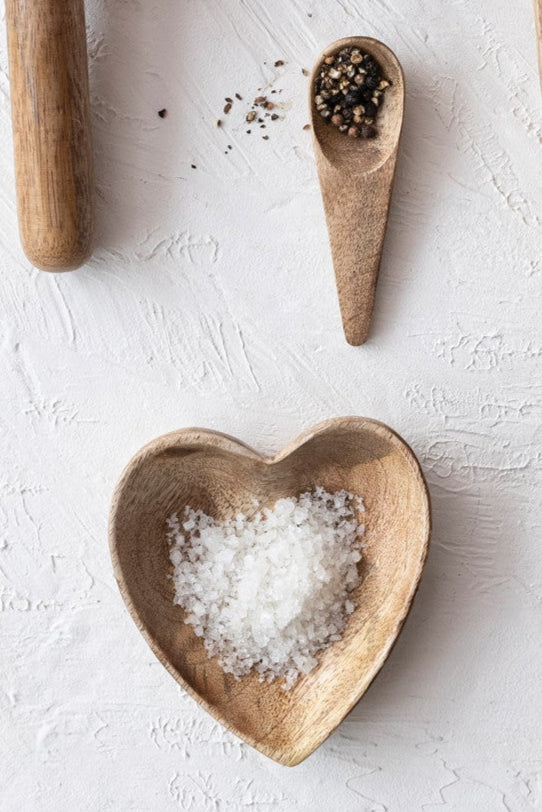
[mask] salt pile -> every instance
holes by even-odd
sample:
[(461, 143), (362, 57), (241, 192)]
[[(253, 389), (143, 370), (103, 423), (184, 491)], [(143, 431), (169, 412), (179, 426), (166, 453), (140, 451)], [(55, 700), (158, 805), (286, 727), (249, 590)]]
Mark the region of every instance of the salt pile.
[(185, 620), (203, 640), (209, 657), (217, 657), (223, 670), (239, 678), (255, 668), (261, 681), (284, 677), (284, 688), (290, 688), (301, 674), (308, 674), (317, 665), (316, 654), (339, 639), (355, 606), (350, 594), (360, 582), (356, 563), (360, 560), (364, 527), (357, 522), (355, 511), (365, 511), (362, 500), (343, 490), (330, 494), (320, 486), (295, 498), (280, 498), (271, 510), (254, 504), (255, 512), (248, 517), (242, 514), (221, 522), (187, 505), (181, 520), (175, 513), (168, 520), (171, 563), (174, 569), (175, 602), (187, 612)]

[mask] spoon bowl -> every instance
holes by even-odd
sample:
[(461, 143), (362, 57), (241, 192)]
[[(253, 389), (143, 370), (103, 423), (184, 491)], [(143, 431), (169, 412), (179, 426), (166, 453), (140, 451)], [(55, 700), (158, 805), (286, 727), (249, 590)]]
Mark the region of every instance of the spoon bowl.
[[(387, 222), (404, 111), (405, 82), (401, 66), (392, 51), (380, 41), (366, 37), (349, 37), (333, 43), (321, 54), (311, 75), (310, 92), (310, 106), (315, 154), (327, 223), (345, 336), (349, 344), (362, 345), (368, 337), (383, 244)], [(316, 110), (314, 86), (324, 59), (346, 47), (356, 47), (374, 57), (381, 67), (383, 75), (392, 83), (384, 92), (375, 125), (378, 134), (372, 139), (350, 138), (324, 119)]]
[[(156, 439), (137, 453), (126, 469), (114, 494), (110, 520), (110, 546), (115, 576), (130, 613), (156, 656), (189, 694), (226, 727), (267, 756), (289, 767), (300, 762), (325, 740), (364, 693), (385, 660), (403, 624), (420, 579), (428, 545), (430, 522), (428, 495), (422, 473), (411, 449), (390, 429), (375, 421), (352, 417), (328, 421), (307, 432), (273, 458), (265, 458), (233, 438), (211, 431), (196, 429), (182, 430)], [(360, 565), (361, 584), (352, 595), (357, 607), (349, 619), (342, 639), (317, 655), (318, 664), (310, 674), (301, 677), (289, 691), (278, 681), (261, 684), (253, 672), (239, 680), (223, 672), (216, 659), (209, 659), (202, 641), (184, 621), (184, 611), (173, 603), (174, 591), (167, 539), (167, 517), (189, 505), (220, 519), (254, 511), (253, 499), (270, 508), (280, 497), (295, 496), (320, 484), (330, 492), (344, 488), (365, 499), (366, 546)]]

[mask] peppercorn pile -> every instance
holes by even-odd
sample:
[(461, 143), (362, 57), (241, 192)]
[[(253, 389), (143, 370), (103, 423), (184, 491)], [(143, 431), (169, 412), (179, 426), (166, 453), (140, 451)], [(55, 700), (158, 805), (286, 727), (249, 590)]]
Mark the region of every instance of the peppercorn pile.
[(355, 47), (346, 47), (331, 56), (325, 58), (315, 82), (315, 99), (316, 107), (321, 116), (344, 133), (353, 138), (373, 138), (377, 133), (374, 124), (384, 91), (391, 83), (383, 77), (381, 67), (372, 56)]

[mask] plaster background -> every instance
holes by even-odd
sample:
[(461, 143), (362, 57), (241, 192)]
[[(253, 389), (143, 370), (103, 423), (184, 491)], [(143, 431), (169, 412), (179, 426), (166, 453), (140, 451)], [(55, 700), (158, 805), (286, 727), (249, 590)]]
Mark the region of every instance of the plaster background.
[[(542, 114), (531, 2), (388, 0), (182, 0), (90, 0), (87, 4), (99, 214), (98, 247), (91, 264), (71, 275), (49, 276), (29, 268), (17, 240), (4, 27), (0, 51), (0, 677), (0, 806), (4, 812), (140, 810), (363, 812), (542, 810), (542, 590), (541, 509), (542, 327), (540, 308), (542, 213)], [(411, 443), (422, 462), (433, 495), (434, 533), (426, 573), (409, 620), (388, 662), (362, 702), (317, 754), (293, 770), (282, 769), (235, 740), (194, 705), (154, 659), (126, 612), (111, 574), (106, 533), (109, 498), (122, 468), (143, 442), (180, 426), (199, 425), (230, 432), (263, 452), (274, 452), (312, 423), (341, 414), (361, 414), (385, 420)], [(348, 348), (343, 339), (307, 123), (305, 69), (328, 42), (354, 32), (380, 37), (396, 51), (407, 76), (407, 113), (371, 340), (364, 348)], [(274, 80), (285, 116), (268, 127), (269, 141), (245, 134), (244, 114), (258, 87)], [(214, 125), (225, 99), (237, 91), (243, 95), (219, 130)]]

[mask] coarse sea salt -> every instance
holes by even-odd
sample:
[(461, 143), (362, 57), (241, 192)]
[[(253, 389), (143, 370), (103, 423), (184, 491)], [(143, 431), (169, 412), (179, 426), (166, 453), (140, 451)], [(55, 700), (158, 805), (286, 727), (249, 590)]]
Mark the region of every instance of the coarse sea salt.
[(239, 678), (255, 669), (261, 681), (282, 678), (284, 688), (290, 688), (302, 674), (308, 674), (317, 664), (316, 654), (341, 638), (349, 615), (356, 609), (351, 593), (360, 583), (357, 565), (361, 558), (363, 527), (356, 515), (365, 511), (362, 499), (344, 490), (329, 493), (320, 486), (295, 498), (280, 498), (271, 509), (254, 502), (254, 512), (247, 516), (241, 513), (222, 522), (186, 505), (181, 519), (175, 512), (167, 521), (176, 603), (186, 612), (185, 621), (203, 641), (209, 656), (217, 658), (224, 671)]

